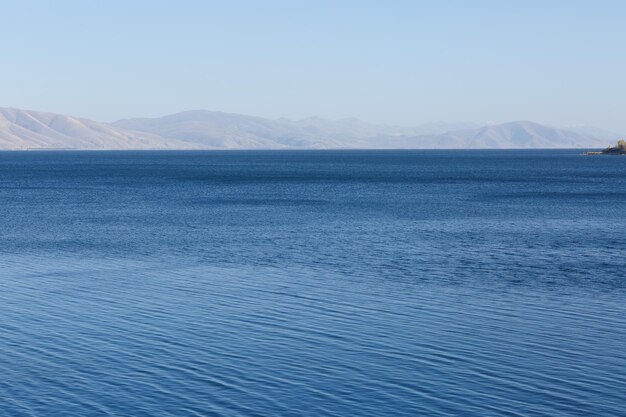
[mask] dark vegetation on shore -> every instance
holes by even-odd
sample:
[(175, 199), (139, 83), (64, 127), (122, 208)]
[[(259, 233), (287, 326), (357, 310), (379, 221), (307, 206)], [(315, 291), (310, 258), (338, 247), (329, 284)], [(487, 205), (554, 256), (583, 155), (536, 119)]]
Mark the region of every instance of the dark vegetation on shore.
[(618, 144), (614, 147), (608, 147), (599, 152), (587, 152), (588, 155), (602, 155), (600, 154), (609, 155), (626, 155), (626, 141), (624, 140), (620, 140), (616, 143)]

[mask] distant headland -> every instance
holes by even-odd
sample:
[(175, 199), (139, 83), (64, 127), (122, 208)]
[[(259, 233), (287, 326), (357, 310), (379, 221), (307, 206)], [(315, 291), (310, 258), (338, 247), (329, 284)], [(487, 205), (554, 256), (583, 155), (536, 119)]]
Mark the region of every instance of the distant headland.
[(616, 146), (614, 147), (608, 147), (599, 152), (586, 152), (587, 155), (626, 155), (626, 141), (624, 140), (619, 140)]

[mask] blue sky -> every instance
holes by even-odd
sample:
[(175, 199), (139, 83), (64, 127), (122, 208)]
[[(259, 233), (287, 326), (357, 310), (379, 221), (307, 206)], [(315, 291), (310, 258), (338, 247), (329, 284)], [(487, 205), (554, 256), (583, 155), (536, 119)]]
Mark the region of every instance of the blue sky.
[(330, 118), (356, 117), (375, 122), (410, 125), (439, 120), (493, 122), (527, 119), (561, 125), (588, 124), (626, 132), (626, 1), (505, 1), (464, 1), (442, 0), (420, 1), (185, 1), (114, 1), (25, 0), (1, 2), (1, 18), (0, 105), (65, 113), (108, 122), (122, 117), (153, 116), (199, 108), (273, 117), (302, 118), (313, 115)]

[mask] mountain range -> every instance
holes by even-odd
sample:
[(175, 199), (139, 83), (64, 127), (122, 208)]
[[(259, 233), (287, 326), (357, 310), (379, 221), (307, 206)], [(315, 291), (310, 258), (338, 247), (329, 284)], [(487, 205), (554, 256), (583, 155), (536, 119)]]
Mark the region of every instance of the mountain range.
[(411, 127), (405, 127), (371, 124), (354, 118), (330, 120), (313, 117), (301, 120), (272, 119), (229, 113), (201, 110), (189, 111), (156, 118), (135, 118), (106, 123), (52, 113), (0, 107), (0, 149), (7, 150), (44, 149), (83, 149), (87, 150), (124, 149), (330, 149), (339, 148), (422, 149), (445, 148), (600, 148), (614, 142), (620, 135), (594, 127), (578, 126), (565, 128), (549, 126), (527, 121), (520, 121), (482, 126), (471, 123), (435, 123)]

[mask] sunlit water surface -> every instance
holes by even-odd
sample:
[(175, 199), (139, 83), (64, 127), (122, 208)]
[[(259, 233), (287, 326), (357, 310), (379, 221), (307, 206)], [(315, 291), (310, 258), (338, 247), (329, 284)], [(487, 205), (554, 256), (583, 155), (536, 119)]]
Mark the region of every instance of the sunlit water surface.
[(626, 157), (586, 157), (567, 151), (356, 151), (284, 152), (58, 152), (0, 153), (0, 416), (418, 416), (474, 415), (479, 416), (626, 416), (626, 190)]

